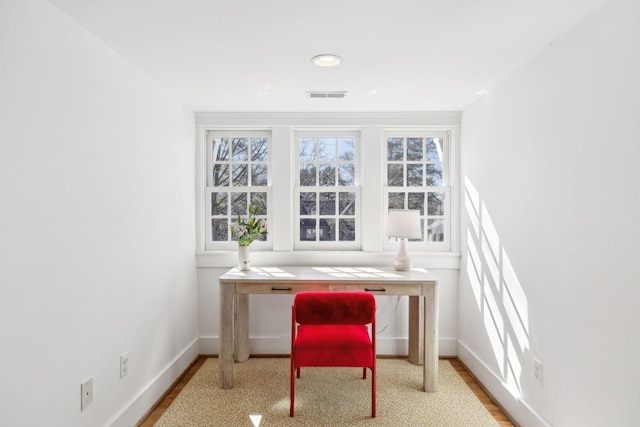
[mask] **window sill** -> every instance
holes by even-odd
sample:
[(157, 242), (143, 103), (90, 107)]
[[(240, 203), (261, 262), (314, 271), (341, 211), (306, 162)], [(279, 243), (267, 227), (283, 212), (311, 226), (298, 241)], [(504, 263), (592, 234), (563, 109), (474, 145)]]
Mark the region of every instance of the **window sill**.
[[(330, 251), (252, 251), (251, 256), (252, 266), (279, 266), (288, 265), (333, 266), (360, 266), (365, 267), (392, 266), (394, 262), (395, 252)], [(430, 269), (460, 269), (460, 253), (452, 252), (411, 252), (412, 266)], [(201, 251), (196, 254), (198, 268), (231, 268), (236, 266), (238, 262), (238, 251)]]

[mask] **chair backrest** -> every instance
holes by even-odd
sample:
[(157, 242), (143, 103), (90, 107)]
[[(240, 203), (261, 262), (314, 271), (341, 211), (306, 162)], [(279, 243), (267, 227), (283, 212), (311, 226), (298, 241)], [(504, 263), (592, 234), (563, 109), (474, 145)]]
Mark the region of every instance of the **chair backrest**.
[(373, 322), (375, 318), (376, 304), (374, 295), (367, 292), (302, 292), (295, 295), (294, 308), (295, 321), (300, 324), (332, 324), (336, 325), (345, 324), (369, 324)]

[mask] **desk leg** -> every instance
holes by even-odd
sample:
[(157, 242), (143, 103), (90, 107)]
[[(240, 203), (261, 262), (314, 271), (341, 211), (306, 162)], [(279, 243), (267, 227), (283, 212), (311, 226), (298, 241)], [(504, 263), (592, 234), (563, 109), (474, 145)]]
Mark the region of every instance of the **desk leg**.
[(235, 309), (234, 328), (235, 362), (243, 362), (249, 359), (249, 294), (236, 294), (236, 304)]
[(233, 380), (234, 324), (234, 305), (235, 285), (231, 284), (227, 285), (220, 285), (220, 310), (221, 314), (220, 327), (219, 360), (219, 384), (220, 388), (227, 389), (233, 387)]
[(438, 328), (439, 317), (438, 308), (438, 285), (437, 283), (432, 286), (428, 286), (425, 293), (424, 308), (425, 313), (424, 318), (424, 341), (425, 345), (424, 358), (424, 391), (429, 392), (437, 392), (439, 387), (438, 380), (439, 335)]
[(409, 357), (409, 361), (414, 364), (422, 365), (424, 360), (424, 335), (423, 331), (424, 319), (424, 304), (421, 305), (421, 301), (422, 297), (418, 296), (409, 296), (409, 328), (408, 333)]

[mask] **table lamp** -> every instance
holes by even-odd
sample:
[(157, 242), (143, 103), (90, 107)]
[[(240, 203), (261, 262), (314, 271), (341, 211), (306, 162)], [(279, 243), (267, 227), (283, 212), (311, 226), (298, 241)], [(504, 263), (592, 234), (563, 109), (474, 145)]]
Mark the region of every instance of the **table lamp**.
[(417, 210), (410, 210), (390, 209), (388, 213), (386, 233), (388, 237), (400, 238), (400, 246), (395, 259), (395, 270), (404, 271), (409, 270), (411, 266), (410, 258), (406, 248), (406, 238), (418, 238), (422, 237), (420, 218), (420, 212)]

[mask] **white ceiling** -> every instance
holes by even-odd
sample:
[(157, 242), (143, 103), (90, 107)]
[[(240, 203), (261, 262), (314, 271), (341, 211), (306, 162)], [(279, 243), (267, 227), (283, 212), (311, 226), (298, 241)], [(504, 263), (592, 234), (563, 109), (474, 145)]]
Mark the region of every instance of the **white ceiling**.
[[(455, 111), (463, 109), (477, 99), (479, 91), (487, 91), (608, 0), (226, 0), (49, 0), (196, 111), (202, 112), (323, 111)], [(310, 62), (311, 57), (321, 53), (335, 53), (345, 59), (338, 68), (319, 68)], [(345, 99), (308, 99), (306, 91), (349, 91)]]

